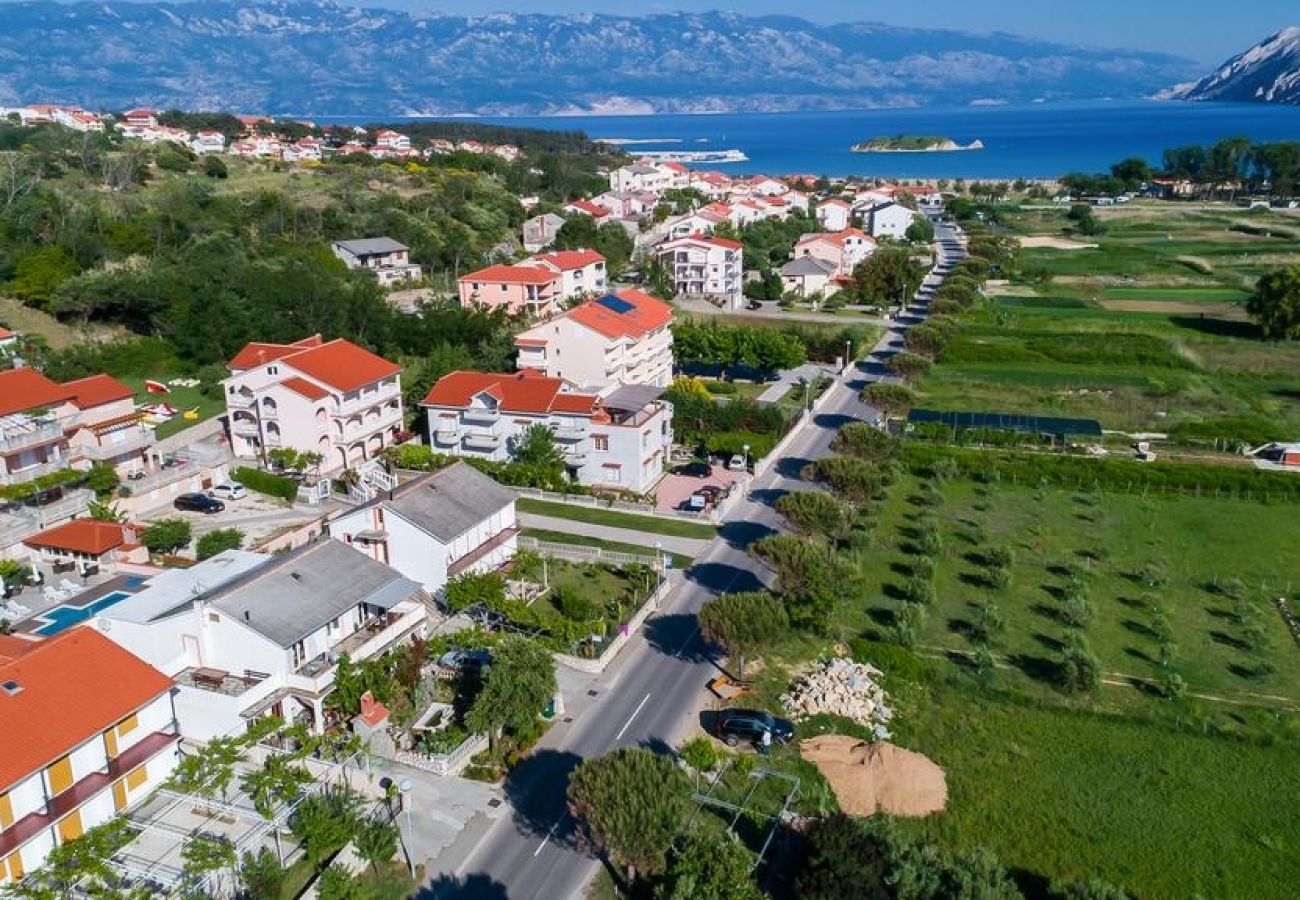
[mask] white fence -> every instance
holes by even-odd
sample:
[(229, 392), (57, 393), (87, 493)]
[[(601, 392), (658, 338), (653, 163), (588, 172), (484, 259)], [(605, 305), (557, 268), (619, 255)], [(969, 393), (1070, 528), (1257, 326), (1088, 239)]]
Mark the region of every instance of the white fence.
[(670, 575), (663, 580), (655, 592), (651, 594), (616, 637), (608, 645), (598, 658), (588, 659), (560, 653), (553, 654), (556, 663), (570, 669), (588, 673), (602, 673), (605, 669), (651, 614), (658, 610), (661, 602), (675, 587), (676, 579)]
[(565, 494), (524, 487), (512, 488), (518, 496), (576, 506), (613, 510), (670, 519), (686, 519), (695, 521), (712, 522), (714, 517), (709, 513), (686, 510), (660, 510), (653, 504), (608, 499), (592, 495), (574, 494)]
[(471, 735), (454, 750), (446, 754), (427, 755), (404, 750), (397, 750), (394, 754), (394, 759), (409, 766), (441, 776), (458, 775), (468, 763), (472, 757), (488, 748), (489, 742), (487, 735)]
[(611, 551), (598, 546), (592, 546), (552, 542), (521, 535), (517, 539), (517, 544), (520, 549), (534, 550), (544, 555), (579, 562), (607, 562), (620, 565), (641, 564), (657, 568), (660, 562), (660, 557)]

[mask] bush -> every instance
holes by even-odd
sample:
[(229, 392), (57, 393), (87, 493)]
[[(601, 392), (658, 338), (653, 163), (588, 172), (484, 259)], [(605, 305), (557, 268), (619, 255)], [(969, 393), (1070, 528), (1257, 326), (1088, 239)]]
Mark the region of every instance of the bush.
[(713, 770), (717, 764), (719, 756), (717, 749), (709, 738), (702, 735), (694, 738), (682, 745), (679, 752), (682, 759), (696, 771), (703, 773)]
[(560, 587), (553, 589), (552, 601), (556, 607), (565, 618), (578, 622), (594, 622), (602, 617), (602, 606), (596, 601), (569, 587)]
[(204, 560), (230, 549), (238, 549), (243, 545), (244, 533), (238, 529), (232, 528), (214, 530), (202, 535), (195, 544), (197, 560)]
[(151, 554), (160, 555), (173, 553), (188, 545), (192, 537), (192, 527), (188, 521), (177, 518), (170, 518), (157, 521), (142, 532), (140, 538), (141, 542)]
[(298, 485), (294, 480), (260, 470), (247, 467), (239, 467), (232, 471), (231, 477), (249, 489), (268, 496), (279, 498), (291, 503), (297, 499)]
[(734, 383), (725, 381), (708, 381), (703, 383), (708, 393), (715, 395), (733, 395), (738, 392), (738, 388)]

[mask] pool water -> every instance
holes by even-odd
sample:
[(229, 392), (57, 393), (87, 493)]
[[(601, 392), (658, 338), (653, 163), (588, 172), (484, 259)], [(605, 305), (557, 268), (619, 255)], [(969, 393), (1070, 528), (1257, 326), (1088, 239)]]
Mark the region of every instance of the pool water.
[(124, 591), (116, 591), (105, 595), (84, 606), (74, 606), (63, 604), (45, 612), (38, 617), (49, 623), (37, 629), (35, 633), (44, 636), (55, 635), (74, 625), (84, 621), (96, 613), (118, 603), (132, 594)]

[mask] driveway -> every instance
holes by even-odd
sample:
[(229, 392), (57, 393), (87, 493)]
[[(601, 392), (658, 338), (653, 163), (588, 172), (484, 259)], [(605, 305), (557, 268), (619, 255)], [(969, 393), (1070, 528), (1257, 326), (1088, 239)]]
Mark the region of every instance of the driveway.
[(655, 502), (657, 510), (669, 513), (680, 508), (690, 496), (706, 485), (714, 485), (724, 489), (745, 477), (747, 473), (730, 471), (723, 465), (713, 465), (711, 475), (703, 479), (685, 475), (668, 474), (663, 477), (655, 488)]
[(222, 513), (208, 514), (177, 510), (169, 503), (150, 510), (136, 519), (146, 524), (168, 518), (179, 518), (191, 523), (195, 540), (202, 535), (218, 529), (236, 528), (245, 533), (244, 547), (252, 547), (270, 538), (319, 518), (325, 514), (325, 507), (305, 504), (286, 505), (283, 501), (250, 491), (242, 500), (222, 500), (226, 507)]

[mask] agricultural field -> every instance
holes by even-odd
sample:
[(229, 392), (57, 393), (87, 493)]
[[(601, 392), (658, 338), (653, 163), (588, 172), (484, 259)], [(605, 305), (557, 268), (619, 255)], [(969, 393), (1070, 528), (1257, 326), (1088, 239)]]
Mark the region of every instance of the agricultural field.
[[(939, 364), (920, 385), (925, 406), (934, 409), (1034, 413), (1099, 419), (1105, 429), (1171, 433), (1176, 440), (1259, 443), (1300, 437), (1300, 345), (1265, 343), (1241, 306), (1255, 278), (1270, 267), (1300, 261), (1300, 219), (1266, 212), (1199, 213), (1163, 206), (1097, 211), (1107, 231), (1084, 240), (1098, 243), (1097, 249), (1026, 248), (1017, 253), (1017, 281), (990, 284), (991, 308), (967, 315), (961, 334), (940, 354)], [(1069, 223), (1061, 213), (1012, 216), (1011, 228), (1040, 235), (1059, 233)]]

